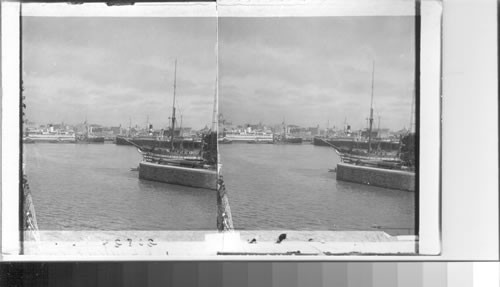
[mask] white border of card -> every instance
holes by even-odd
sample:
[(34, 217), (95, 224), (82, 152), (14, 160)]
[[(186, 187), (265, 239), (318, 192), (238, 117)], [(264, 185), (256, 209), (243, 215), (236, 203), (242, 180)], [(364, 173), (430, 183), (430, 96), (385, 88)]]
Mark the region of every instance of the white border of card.
[[(69, 257), (63, 254), (55, 256), (18, 255), (20, 251), (19, 232), (19, 150), (19, 92), (20, 76), (19, 49), (20, 27), (19, 22), (20, 4), (13, 2), (2, 2), (2, 136), (2, 181), (1, 256), (3, 261), (31, 260), (117, 260), (307, 260), (422, 260), (422, 257), (410, 255), (395, 256), (390, 254), (381, 256), (364, 255), (326, 256), (215, 256), (209, 257), (196, 255), (196, 249), (190, 257), (162, 256), (155, 254), (149, 256), (139, 253), (123, 254), (119, 256), (89, 256), (85, 254), (74, 254)], [(83, 4), (79, 5), (59, 4), (22, 4), (22, 16), (45, 16), (60, 17), (77, 16), (92, 17), (96, 16), (145, 17), (273, 17), (354, 16), (381, 16), (398, 15), (415, 16), (415, 1), (397, 0), (336, 0), (327, 2), (323, 1), (259, 1), (226, 0), (213, 3), (137, 3), (132, 6), (113, 6), (109, 7), (104, 4)], [(441, 251), (441, 237), (440, 233), (441, 215), (440, 207), (441, 201), (440, 181), (441, 133), (441, 22), (442, 9), (439, 1), (420, 1), (421, 6), (420, 87), (420, 132), (419, 209), (420, 233), (413, 243), (416, 251), (415, 255), (439, 255)], [(227, 244), (231, 239), (226, 235)]]

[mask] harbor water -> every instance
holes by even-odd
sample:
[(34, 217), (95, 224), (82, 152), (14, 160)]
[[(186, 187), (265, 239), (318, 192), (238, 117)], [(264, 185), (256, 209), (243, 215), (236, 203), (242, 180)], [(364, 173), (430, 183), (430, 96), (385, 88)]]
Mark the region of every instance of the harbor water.
[(27, 175), (34, 202), (39, 228), (43, 230), (186, 230), (216, 229), (216, 195), (215, 191), (173, 185), (142, 180), (138, 179), (138, 172), (130, 169), (137, 168), (142, 157), (134, 146), (118, 146), (112, 143), (98, 144), (50, 144), (37, 143), (24, 145)]
[[(414, 230), (414, 193), (336, 181), (334, 172), (328, 170), (335, 168), (339, 158), (331, 148), (312, 145), (228, 144), (219, 146), (222, 164), (222, 173), (228, 193), (235, 229), (254, 230), (289, 229), (298, 230), (373, 230), (376, 225), (391, 234), (412, 234)], [(24, 145), (26, 171), (35, 206), (39, 228), (45, 230), (216, 230), (216, 191), (186, 187), (142, 180), (138, 179), (138, 172), (130, 169), (136, 168), (142, 157), (134, 147), (109, 144), (47, 144), (38, 143)]]
[(376, 230), (373, 226), (378, 226), (391, 235), (414, 234), (415, 207), (414, 202), (415, 193), (381, 188), (336, 180), (336, 174), (332, 171), (340, 159), (331, 148), (309, 144), (289, 145), (255, 144), (228, 144), (219, 146), (222, 164), (222, 173), (228, 191), (234, 225), (242, 229), (282, 229), (305, 230)]

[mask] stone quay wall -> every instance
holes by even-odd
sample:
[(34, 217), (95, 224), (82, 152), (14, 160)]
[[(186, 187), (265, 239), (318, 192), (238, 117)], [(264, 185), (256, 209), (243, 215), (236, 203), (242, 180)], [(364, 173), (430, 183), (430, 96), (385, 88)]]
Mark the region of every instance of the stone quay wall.
[(415, 173), (411, 172), (395, 170), (376, 168), (355, 165), (343, 163), (337, 163), (336, 179), (339, 180), (375, 186), (408, 191), (415, 191)]

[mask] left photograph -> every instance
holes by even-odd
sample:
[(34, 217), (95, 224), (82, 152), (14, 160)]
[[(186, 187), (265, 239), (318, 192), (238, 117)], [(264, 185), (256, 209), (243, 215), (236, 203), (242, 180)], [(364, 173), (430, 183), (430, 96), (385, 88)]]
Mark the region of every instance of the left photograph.
[[(158, 231), (216, 230), (217, 207), (216, 202), (217, 177), (216, 84), (217, 64), (216, 60), (217, 20), (212, 17), (31, 17), (23, 16), (21, 20), (21, 62), (23, 114), (22, 119), (22, 158), (25, 199), (24, 204), (27, 228), (53, 232), (141, 230)], [(151, 245), (157, 238), (136, 238)], [(132, 245), (132, 239), (122, 238), (123, 244)]]

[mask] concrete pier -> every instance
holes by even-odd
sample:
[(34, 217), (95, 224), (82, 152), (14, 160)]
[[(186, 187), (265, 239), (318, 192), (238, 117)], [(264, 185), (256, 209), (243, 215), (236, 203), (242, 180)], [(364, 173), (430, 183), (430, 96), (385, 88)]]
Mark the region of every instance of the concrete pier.
[(139, 171), (139, 178), (149, 180), (181, 185), (216, 190), (217, 188), (217, 174), (216, 170), (196, 168), (191, 168), (146, 162), (140, 162)]
[(405, 171), (376, 168), (343, 163), (337, 163), (336, 179), (339, 180), (375, 186), (406, 191), (415, 191), (415, 173)]

